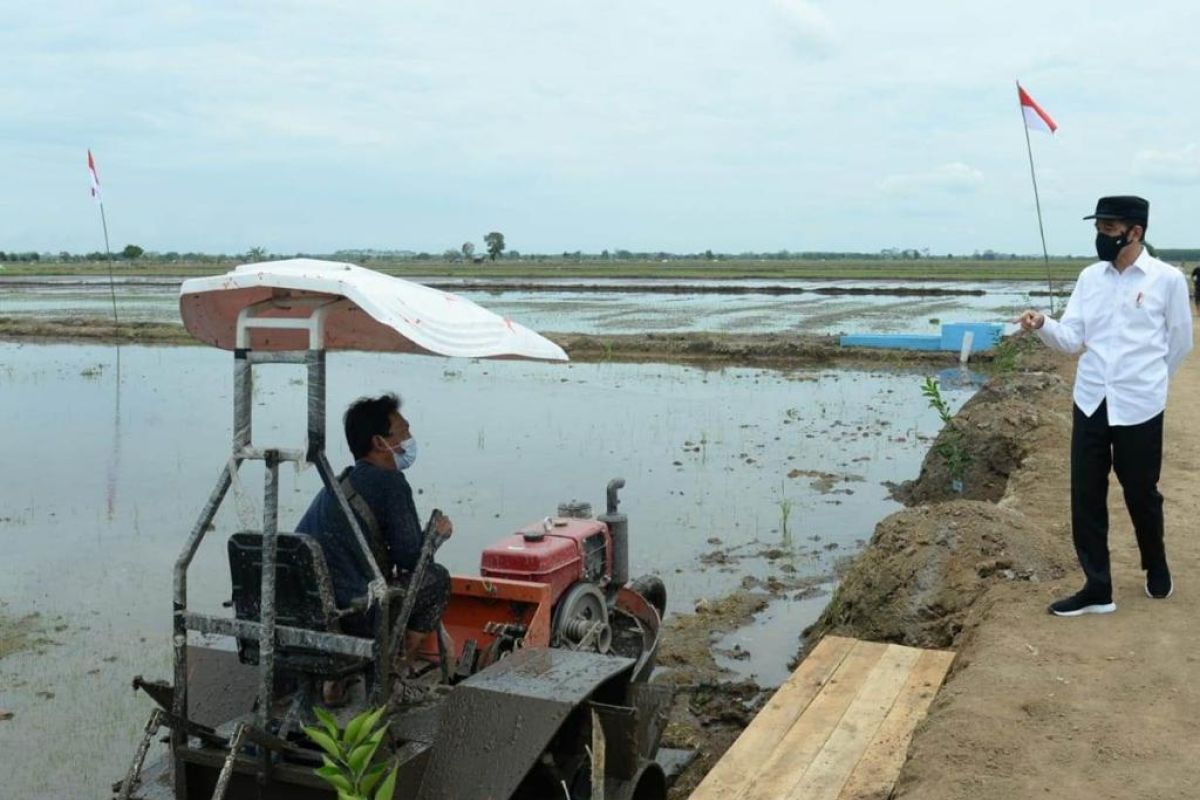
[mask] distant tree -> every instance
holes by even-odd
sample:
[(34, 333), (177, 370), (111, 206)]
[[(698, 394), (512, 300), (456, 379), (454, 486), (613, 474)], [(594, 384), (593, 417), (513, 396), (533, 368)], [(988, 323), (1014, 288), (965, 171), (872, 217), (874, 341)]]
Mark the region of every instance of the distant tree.
[(704, 256), (705, 256), (705, 259), (710, 261), (714, 260), (714, 255), (712, 249), (706, 249)]
[(508, 257), (512, 260), (517, 260), (521, 259), (521, 253), (516, 250), (508, 250)]
[(621, 260), (631, 260), (633, 256), (632, 252), (624, 249), (618, 249), (615, 253), (616, 259)]
[(494, 231), (486, 234), (484, 239), (489, 258), (494, 261), (500, 256), (505, 249), (505, 236), (500, 232)]
[(460, 258), (460, 251), (453, 249), (448, 249), (444, 251), (442, 258), (449, 263), (457, 262)]
[(473, 260), (473, 256), (476, 248), (472, 242), (464, 242), (461, 247), (461, 252), (464, 258), (469, 261)]
[(250, 247), (245, 256), (246, 260), (253, 262), (264, 261), (268, 255), (268, 251), (264, 248), (260, 246)]
[(127, 244), (122, 251), (122, 257), (129, 260), (134, 260), (141, 257), (145, 252), (143, 248), (133, 244)]
[(432, 254), (423, 251), (416, 254), (414, 258), (416, 260), (422, 260), (427, 261), (432, 259)]

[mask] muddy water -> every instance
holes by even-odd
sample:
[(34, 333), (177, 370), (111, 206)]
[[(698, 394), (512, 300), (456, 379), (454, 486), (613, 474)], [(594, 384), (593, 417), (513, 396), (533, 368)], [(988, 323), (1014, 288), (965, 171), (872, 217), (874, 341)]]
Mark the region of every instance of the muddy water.
[[(1029, 294), (1046, 288), (1040, 283), (974, 283), (931, 281), (837, 281), (837, 289), (903, 290), (930, 289), (983, 295), (900, 296), (883, 294), (864, 296), (830, 296), (813, 293), (773, 294), (650, 293), (636, 291), (639, 281), (621, 281), (621, 291), (604, 292), (572, 290), (571, 285), (539, 280), (554, 291), (527, 291), (496, 281), (492, 289), (466, 289), (462, 295), (539, 330), (597, 333), (684, 332), (689, 331), (838, 333), (843, 332), (935, 333), (942, 322), (1006, 322), (1022, 309), (1047, 305), (1045, 298)], [(36, 281), (0, 282), (0, 314), (46, 316), (106, 316), (112, 312), (108, 285), (100, 279), (42, 279)], [(133, 321), (178, 322), (178, 282), (160, 278), (123, 281), (118, 287), (118, 308), (122, 318)], [(772, 281), (769, 286), (818, 291), (834, 283), (809, 281)], [(702, 288), (711, 282), (671, 282), (675, 285)], [(748, 288), (765, 283), (752, 281), (725, 281)], [(586, 281), (590, 287), (605, 286), (602, 280)]]
[[(632, 569), (664, 576), (674, 611), (733, 590), (749, 576), (815, 577), (831, 575), (836, 560), (860, 547), (879, 518), (896, 508), (880, 482), (913, 477), (938, 422), (921, 397), (915, 373), (724, 371), (623, 364), (558, 365), (462, 361), (363, 354), (334, 354), (329, 366), (330, 456), (336, 467), (349, 461), (336, 417), (354, 396), (386, 390), (400, 391), (421, 449), (410, 475), (423, 516), (436, 504), (452, 517), (457, 532), (438, 557), (455, 572), (474, 573), (482, 546), (576, 497), (601, 509), (606, 480), (624, 476), (623, 508), (630, 516)], [(36, 614), (27, 648), (0, 659), (0, 709), (13, 715), (0, 723), (0, 759), (18, 767), (2, 793), (13, 796), (96, 797), (123, 772), (150, 704), (128, 690), (130, 676), (169, 677), (170, 569), (228, 454), (231, 420), (232, 358), (228, 353), (198, 348), (122, 348), (119, 367), (112, 347), (0, 344), (0, 430), (5, 447), (0, 508), (0, 612), (13, 620)], [(228, 500), (188, 575), (192, 606), (215, 611), (229, 593), (224, 544), (229, 534), (261, 513), (262, 471), (244, 468), (242, 501)], [(728, 660), (770, 682), (780, 675), (800, 629), (817, 616), (823, 598), (774, 602), (749, 629), (729, 635), (723, 647), (747, 647), (754, 657)], [(303, 431), (303, 373), (298, 367), (257, 368), (255, 443), (296, 447)], [(294, 525), (320, 483), (314, 473), (285, 469), (281, 481), (281, 525)], [(963, 387), (946, 390), (955, 408), (973, 391)], [(722, 561), (708, 556), (723, 548), (738, 557)]]

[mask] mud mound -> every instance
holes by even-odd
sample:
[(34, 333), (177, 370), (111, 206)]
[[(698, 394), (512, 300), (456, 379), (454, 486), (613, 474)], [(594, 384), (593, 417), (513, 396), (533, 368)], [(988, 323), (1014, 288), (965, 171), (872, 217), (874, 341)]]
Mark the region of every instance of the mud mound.
[(953, 423), (962, 436), (962, 444), (969, 457), (960, 494), (953, 486), (952, 477), (941, 449), (948, 442), (949, 430), (943, 429), (926, 455), (918, 478), (895, 487), (893, 497), (909, 506), (963, 499), (996, 502), (1004, 496), (1010, 475), (1017, 470), (1036, 439), (1029, 432), (1048, 424), (1060, 425), (1063, 421), (1057, 411), (1047, 412), (1069, 403), (1070, 387), (1060, 376), (1047, 373), (1029, 373), (1004, 376), (990, 381), (961, 408)]
[(930, 351), (876, 350), (840, 347), (837, 336), (788, 333), (737, 333), (703, 332), (618, 334), (555, 333), (543, 334), (565, 349), (573, 361), (662, 362), (707, 365), (759, 366), (764, 367), (887, 365), (895, 366), (936, 364), (947, 365), (955, 363), (954, 354)]
[(1070, 555), (1021, 514), (983, 502), (961, 500), (902, 510), (880, 521), (870, 544), (853, 563), (823, 614), (804, 634), (810, 643), (829, 633), (922, 647), (952, 647), (963, 630), (971, 607), (994, 583), (1020, 581), (1037, 582), (1061, 577)]

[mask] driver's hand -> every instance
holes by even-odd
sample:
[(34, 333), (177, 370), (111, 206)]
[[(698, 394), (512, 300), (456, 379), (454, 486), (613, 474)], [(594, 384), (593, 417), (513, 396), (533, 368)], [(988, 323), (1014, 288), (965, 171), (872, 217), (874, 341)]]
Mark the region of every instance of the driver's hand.
[(1045, 318), (1042, 313), (1031, 309), (1026, 311), (1013, 321), (1019, 324), (1023, 331), (1029, 332), (1042, 328)]
[(436, 519), (434, 527), (436, 533), (444, 538), (449, 538), (453, 532), (453, 525), (449, 517), (442, 515)]

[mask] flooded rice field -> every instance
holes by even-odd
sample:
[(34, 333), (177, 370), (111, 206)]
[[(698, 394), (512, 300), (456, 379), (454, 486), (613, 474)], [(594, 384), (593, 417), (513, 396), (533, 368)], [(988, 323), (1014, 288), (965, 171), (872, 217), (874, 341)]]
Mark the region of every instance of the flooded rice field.
[[(408, 473), (422, 517), (438, 506), (455, 521), (455, 534), (438, 556), (453, 572), (475, 573), (481, 548), (519, 526), (553, 513), (560, 500), (585, 499), (601, 512), (606, 481), (625, 477), (622, 510), (630, 515), (632, 574), (657, 573), (666, 581), (671, 611), (690, 611), (696, 603), (748, 586), (783, 587), (750, 626), (723, 636), (713, 649), (719, 661), (770, 686), (783, 678), (801, 629), (815, 618), (828, 599), (838, 561), (862, 548), (878, 520), (898, 507), (882, 483), (914, 477), (939, 421), (921, 395), (919, 374), (836, 370), (800, 372), (620, 364), (555, 365), (339, 353), (329, 355), (329, 454), (336, 469), (350, 461), (339, 424), (341, 410), (358, 395), (397, 390), (420, 445), (420, 458)], [(173, 562), (227, 458), (231, 434), (232, 356), (201, 348), (121, 347), (82, 345), (0, 345), (0, 402), (5, 448), (0, 529), (0, 743), (8, 797), (99, 797), (124, 772), (151, 703), (128, 688), (131, 676), (169, 677), (170, 577)], [(261, 514), (263, 473), (250, 464), (242, 470), (242, 498), (228, 498), (188, 575), (192, 605), (217, 613), (230, 592), (225, 539)], [(300, 367), (257, 367), (255, 443), (297, 447), (303, 438), (304, 374)], [(320, 484), (314, 470), (282, 470), (280, 527), (294, 526)], [(955, 410), (974, 389), (947, 383), (945, 393)]]
[[(456, 292), (499, 313), (519, 320), (536, 330), (585, 333), (706, 332), (763, 333), (936, 332), (943, 322), (999, 322), (1009, 320), (1025, 308), (1047, 306), (1046, 284), (1033, 282), (873, 281), (706, 281), (604, 280), (570, 281), (538, 280), (535, 288), (526, 282), (496, 280), (455, 282), (441, 279), (424, 282)], [(105, 278), (73, 278), (0, 279), (0, 316), (105, 316), (111, 314), (110, 290)], [(178, 279), (133, 278), (121, 281), (117, 288), (120, 317), (129, 321), (178, 322)]]

